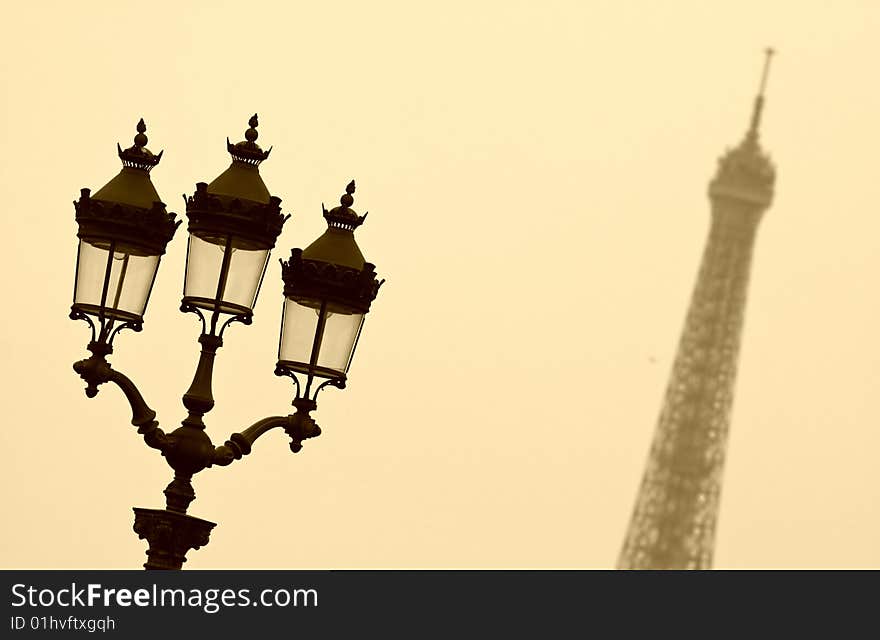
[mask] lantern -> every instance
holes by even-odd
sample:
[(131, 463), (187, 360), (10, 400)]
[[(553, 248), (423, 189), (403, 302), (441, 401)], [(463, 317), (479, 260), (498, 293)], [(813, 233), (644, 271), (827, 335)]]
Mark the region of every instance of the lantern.
[(300, 374), (306, 379), (302, 396), (308, 398), (314, 378), (323, 380), (315, 393), (328, 383), (343, 388), (366, 315), (383, 281), (377, 283), (374, 264), (366, 262), (354, 238), (354, 230), (363, 223), (366, 216), (358, 216), (351, 208), (355, 184), (353, 180), (347, 187), (338, 207), (323, 213), (329, 228), (305, 250), (293, 249), (289, 261), (281, 263), (285, 298), (276, 375), (290, 375), (296, 381), (299, 397), (300, 385), (295, 374)]
[(126, 327), (139, 331), (162, 255), (180, 223), (175, 221), (176, 214), (167, 211), (150, 179), (150, 170), (159, 163), (162, 153), (154, 155), (147, 148), (146, 126), (142, 118), (138, 124), (133, 146), (123, 151), (117, 144), (118, 153), (123, 165), (121, 172), (93, 195), (88, 188), (81, 189), (81, 199), (74, 203), (78, 228), (79, 244), (71, 319), (85, 319), (92, 327), (93, 341), (109, 344), (116, 332)]
[(183, 297), (181, 310), (195, 312), (206, 321), (200, 309), (210, 313), (210, 333), (214, 333), (220, 315), (229, 316), (226, 324), (234, 320), (250, 323), (270, 252), (288, 216), (282, 216), (280, 208), (281, 199), (270, 194), (259, 173), (259, 164), (268, 157), (271, 149), (265, 152), (256, 144), (258, 120), (256, 113), (250, 120), (244, 141), (231, 145), (227, 137), (227, 149), (233, 158), (230, 167), (209, 184), (202, 182), (197, 184), (195, 194), (187, 199), (187, 209), (189, 237)]

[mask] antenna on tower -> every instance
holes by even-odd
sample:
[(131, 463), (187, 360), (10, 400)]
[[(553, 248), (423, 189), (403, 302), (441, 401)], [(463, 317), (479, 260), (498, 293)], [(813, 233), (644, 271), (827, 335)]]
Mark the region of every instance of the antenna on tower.
[(772, 57), (777, 52), (772, 48), (769, 47), (765, 49), (765, 58), (763, 70), (758, 92), (755, 100), (751, 122), (747, 137), (757, 141), (758, 134), (758, 130), (764, 102), (764, 94), (769, 73), (769, 69)]
[(765, 62), (760, 86), (759, 91), (759, 95), (763, 96), (766, 86), (766, 84), (769, 72), (769, 69), (772, 57), (775, 53), (775, 50), (772, 48), (765, 48)]

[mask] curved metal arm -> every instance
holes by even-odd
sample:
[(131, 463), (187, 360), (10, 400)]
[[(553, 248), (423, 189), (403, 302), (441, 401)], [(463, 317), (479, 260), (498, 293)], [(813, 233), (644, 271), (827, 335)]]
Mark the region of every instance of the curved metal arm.
[(126, 376), (120, 372), (113, 369), (104, 356), (109, 352), (109, 345), (94, 343), (88, 345), (93, 354), (90, 358), (76, 362), (73, 366), (74, 371), (79, 374), (81, 378), (87, 382), (86, 395), (91, 398), (97, 395), (99, 385), (110, 381), (121, 389), (129, 403), (132, 411), (131, 424), (138, 427), (138, 433), (142, 435), (147, 445), (164, 452), (168, 445), (168, 439), (165, 433), (158, 427), (158, 423), (155, 419), (156, 413), (148, 406), (134, 383)]
[(233, 433), (224, 445), (216, 447), (212, 458), (212, 464), (226, 466), (250, 453), (255, 440), (268, 431), (277, 427), (286, 427), (288, 423), (288, 416), (272, 416), (260, 420), (240, 433)]
[(250, 453), (254, 442), (263, 434), (277, 427), (282, 427), (291, 439), (290, 449), (295, 453), (302, 449), (302, 441), (309, 438), (316, 437), (321, 434), (321, 429), (308, 414), (317, 407), (314, 402), (300, 398), (294, 403), (298, 411), (291, 415), (267, 417), (255, 423), (240, 433), (233, 433), (224, 445), (216, 447), (212, 458), (212, 464), (220, 466), (226, 466)]

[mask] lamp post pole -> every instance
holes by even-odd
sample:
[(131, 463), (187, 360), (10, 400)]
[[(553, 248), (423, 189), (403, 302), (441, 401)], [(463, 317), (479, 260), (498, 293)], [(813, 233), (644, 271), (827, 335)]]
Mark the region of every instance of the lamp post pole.
[[(317, 393), (327, 385), (343, 388), (365, 316), (382, 283), (376, 280), (373, 265), (364, 261), (352, 234), (365, 217), (352, 212), (354, 181), (349, 184), (338, 208), (324, 212), (329, 229), (305, 251), (293, 249), (291, 261), (282, 264), (285, 300), (276, 375), (290, 375), (296, 386), (293, 415), (265, 417), (216, 447), (207, 434), (203, 417), (213, 408), (212, 377), (215, 358), (227, 327), (236, 321), (249, 326), (271, 250), (288, 216), (281, 215), (280, 198), (270, 195), (259, 174), (259, 164), (270, 155), (256, 144), (258, 120), (254, 114), (242, 142), (227, 145), (233, 164), (210, 184), (198, 182), (194, 195), (186, 199), (189, 237), (182, 311), (196, 314), (201, 321), (200, 356), (191, 385), (182, 398), (187, 414), (178, 428), (166, 435), (135, 384), (107, 362), (116, 335), (125, 327), (139, 332), (160, 259), (180, 223), (166, 210), (148, 176), (162, 157), (147, 150), (146, 125), (140, 120), (132, 148), (118, 150), (124, 169), (94, 196), (85, 188), (75, 205), (80, 241), (71, 318), (85, 320), (91, 328), (90, 357), (75, 363), (73, 368), (87, 384), (86, 395), (94, 398), (100, 385), (111, 381), (124, 393), (132, 409), (132, 422), (148, 446), (159, 451), (175, 473), (165, 490), (165, 509), (135, 508), (134, 531), (148, 542), (146, 569), (181, 569), (188, 551), (206, 545), (214, 523), (186, 514), (195, 496), (191, 477), (208, 467), (228, 465), (250, 453), (254, 441), (272, 428), (283, 428), (291, 439), (290, 450), (300, 452), (303, 441), (322, 433), (309, 414), (316, 409)], [(311, 392), (314, 380), (323, 380)], [(299, 347), (309, 344), (307, 354)]]

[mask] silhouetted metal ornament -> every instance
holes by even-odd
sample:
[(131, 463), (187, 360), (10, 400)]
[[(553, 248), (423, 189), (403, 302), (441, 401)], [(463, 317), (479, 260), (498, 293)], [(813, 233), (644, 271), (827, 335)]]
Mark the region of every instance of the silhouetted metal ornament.
[[(138, 123), (133, 146), (123, 151), (117, 143), (118, 154), (123, 164), (121, 172), (92, 196), (90, 189), (82, 188), (80, 200), (74, 202), (80, 240), (73, 302), (70, 318), (87, 320), (92, 329), (92, 340), (109, 344), (119, 330), (129, 327), (139, 332), (160, 260), (181, 221), (175, 221), (176, 214), (167, 211), (150, 179), (149, 173), (160, 161), (162, 153), (155, 155), (147, 149), (146, 126), (142, 118)], [(99, 320), (97, 328), (92, 318)]]
[[(297, 386), (297, 397), (308, 399), (314, 377), (327, 379), (315, 390), (312, 400), (326, 384), (343, 388), (365, 318), (384, 280), (377, 282), (374, 265), (366, 262), (354, 239), (353, 231), (365, 220), (367, 214), (359, 217), (351, 208), (356, 184), (352, 181), (341, 198), (339, 207), (322, 212), (329, 226), (324, 234), (304, 250), (293, 249), (289, 260), (281, 263), (285, 299), (276, 375), (287, 375), (293, 378)], [(302, 389), (295, 373), (307, 377)]]
[[(270, 430), (280, 428), (290, 437), (290, 450), (299, 453), (305, 440), (319, 436), (322, 431), (310, 414), (316, 407), (315, 395), (327, 383), (342, 388), (363, 320), (378, 290), (373, 265), (365, 262), (351, 233), (365, 219), (351, 211), (353, 181), (336, 209), (324, 213), (329, 230), (303, 252), (297, 248), (283, 269), (286, 295), (278, 374), (292, 376), (298, 386), (293, 415), (264, 417), (216, 447), (207, 433), (204, 416), (214, 408), (212, 385), (214, 363), (226, 326), (237, 321), (249, 324), (269, 255), (287, 217), (280, 214), (280, 199), (269, 194), (257, 168), (268, 155), (256, 143), (257, 115), (252, 116), (243, 142), (227, 145), (233, 164), (210, 184), (200, 183), (186, 204), (190, 233), (182, 310), (195, 312), (202, 320), (201, 351), (193, 380), (182, 399), (188, 414), (178, 428), (166, 434), (134, 382), (107, 362), (115, 332), (127, 326), (138, 330), (161, 255), (179, 223), (165, 209), (149, 180), (149, 171), (160, 159), (147, 150), (144, 121), (140, 121), (134, 147), (119, 152), (124, 166), (122, 172), (92, 198), (86, 188), (76, 206), (81, 241), (72, 317), (86, 319), (92, 327), (91, 356), (75, 363), (73, 368), (87, 384), (86, 396), (95, 397), (101, 385), (111, 382), (124, 393), (132, 412), (131, 422), (148, 446), (159, 451), (175, 475), (164, 491), (166, 509), (135, 508), (134, 531), (149, 543), (147, 569), (181, 569), (187, 551), (207, 545), (214, 523), (186, 514), (196, 496), (192, 476), (212, 466), (226, 466), (250, 453), (255, 441)], [(295, 371), (306, 373), (305, 395), (301, 397)], [(309, 397), (310, 384), (315, 376), (328, 379)], [(91, 315), (101, 320), (98, 336)], [(308, 344), (301, 354), (297, 349), (303, 339)], [(220, 314), (228, 316), (217, 331)]]
[(281, 199), (270, 194), (259, 173), (259, 164), (268, 157), (271, 150), (265, 152), (256, 144), (258, 119), (256, 113), (250, 120), (244, 141), (231, 145), (227, 137), (227, 149), (232, 157), (232, 164), (211, 183), (198, 182), (194, 195), (186, 198), (189, 238), (186, 272), (181, 310), (197, 313), (206, 322), (200, 310), (210, 311), (210, 333), (214, 332), (219, 314), (231, 315), (225, 326), (235, 319), (249, 324), (270, 253), (289, 215), (282, 215), (280, 207)]
[(143, 567), (151, 570), (180, 570), (186, 561), (186, 553), (192, 549), (196, 550), (209, 543), (210, 532), (217, 524), (202, 519), (168, 510), (134, 508), (135, 518), (133, 529), (140, 539), (147, 539), (149, 546), (147, 553), (148, 560)]

